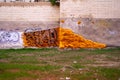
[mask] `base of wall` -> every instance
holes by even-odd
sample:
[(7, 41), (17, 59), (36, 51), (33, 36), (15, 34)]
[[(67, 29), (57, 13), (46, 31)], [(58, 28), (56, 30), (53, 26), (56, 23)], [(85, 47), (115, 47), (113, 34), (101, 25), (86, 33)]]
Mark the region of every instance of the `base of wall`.
[(97, 42), (106, 43), (104, 44), (115, 46), (120, 46), (120, 34), (119, 36), (120, 32), (120, 19), (118, 18), (105, 18), (107, 19), (103, 18), (62, 18), (61, 21), (60, 27), (61, 26), (65, 28), (71, 29), (74, 32), (78, 34), (82, 35), (86, 38), (94, 41)]

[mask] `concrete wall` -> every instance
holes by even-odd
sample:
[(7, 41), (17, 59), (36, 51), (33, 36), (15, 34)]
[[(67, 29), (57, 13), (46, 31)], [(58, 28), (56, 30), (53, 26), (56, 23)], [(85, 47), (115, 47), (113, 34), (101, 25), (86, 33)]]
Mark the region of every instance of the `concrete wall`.
[[(49, 4), (47, 3), (43, 3), (45, 4), (41, 6), (24, 6), (26, 7), (18, 6), (14, 7), (16, 6), (1, 6), (0, 9), (0, 21), (58, 21), (59, 19), (59, 14), (60, 16), (59, 12), (59, 8), (55, 6), (53, 7), (49, 2)], [(25, 4), (27, 5), (27, 3)]]
[[(74, 45), (79, 44), (77, 47), (83, 46), (84, 45), (80, 43), (81, 39), (85, 41), (84, 46), (85, 44), (84, 48), (90, 44), (90, 48), (94, 48), (95, 47), (94, 43), (96, 44), (96, 48), (99, 48), (99, 42), (103, 43), (101, 48), (105, 46), (104, 44), (108, 45), (109, 46), (120, 46), (120, 13), (119, 6), (120, 0), (69, 0), (61, 0), (60, 3), (60, 8), (56, 6), (52, 6), (51, 3), (47, 2), (31, 3), (0, 3), (0, 48), (11, 48), (32, 47), (47, 47), (60, 46), (64, 47), (69, 46), (67, 47), (73, 46), (76, 48)], [(58, 33), (59, 31), (59, 26), (63, 28), (64, 29), (60, 29), (61, 30), (63, 30), (63, 34)], [(59, 37), (62, 37), (61, 41), (58, 41), (58, 37), (59, 35), (63, 35)], [(68, 34), (66, 39), (62, 38), (66, 36), (64, 34)], [(69, 44), (71, 40), (72, 43), (73, 41), (73, 44)], [(64, 42), (66, 42), (66, 46), (65, 44), (64, 46)], [(96, 43), (94, 42), (98, 42), (98, 46)], [(63, 44), (57, 44), (59, 43), (59, 42)], [(60, 24), (59, 22), (60, 19)], [(78, 34), (80, 35), (75, 35)], [(71, 38), (69, 37), (72, 36)], [(83, 38), (85, 37), (86, 39)]]
[[(44, 2), (40, 3), (40, 2), (38, 3), (22, 3), (24, 4), (18, 3), (14, 3), (16, 4), (10, 3), (0, 3), (0, 5), (4, 5), (0, 7), (0, 48), (20, 48), (25, 47), (23, 39), (23, 34), (27, 32), (33, 32), (34, 35), (34, 32), (43, 30), (47, 30), (53, 28), (55, 28), (59, 26), (59, 18), (60, 12), (59, 7), (55, 6), (52, 6), (50, 2)], [(29, 46), (32, 47), (36, 47), (34, 46)]]
[(91, 0), (93, 1), (89, 0), (61, 0), (60, 10), (60, 14), (61, 18), (68, 17), (78, 17), (76, 18), (81, 17), (86, 18), (90, 17), (97, 18), (120, 18), (120, 9), (119, 11), (120, 5), (119, 6), (120, 0)]
[(98, 42), (104, 43), (110, 46), (120, 46), (120, 14), (120, 9), (119, 11), (120, 5), (119, 6), (120, 0), (61, 0), (60, 11), (61, 24), (59, 25), (65, 28), (68, 28), (72, 30), (76, 33), (83, 36), (88, 39)]
[[(0, 2), (35, 2), (35, 0), (0, 0)], [(39, 0), (40, 3), (40, 1), (44, 1), (48, 2), (50, 0)]]

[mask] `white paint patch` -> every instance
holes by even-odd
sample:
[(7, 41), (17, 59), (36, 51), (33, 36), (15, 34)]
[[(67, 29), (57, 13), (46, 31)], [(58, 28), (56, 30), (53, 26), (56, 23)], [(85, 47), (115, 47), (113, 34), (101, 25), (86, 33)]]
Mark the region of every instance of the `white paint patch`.
[(6, 43), (5, 41), (0, 43), (0, 47), (1, 49), (12, 48), (23, 48), (24, 47), (23, 44), (22, 36), (23, 32), (17, 32), (18, 34), (17, 36), (14, 32), (10, 34), (12, 35), (8, 37), (6, 37), (7, 42), (6, 40)]

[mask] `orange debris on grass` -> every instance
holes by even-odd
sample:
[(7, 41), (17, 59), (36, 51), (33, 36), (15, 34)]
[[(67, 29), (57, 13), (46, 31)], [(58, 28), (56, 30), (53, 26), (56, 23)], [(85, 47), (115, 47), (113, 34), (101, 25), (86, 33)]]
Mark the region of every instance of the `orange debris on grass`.
[(69, 29), (59, 28), (59, 48), (102, 48), (106, 47), (106, 45), (101, 43), (95, 42), (94, 42), (91, 40), (86, 39), (83, 37), (79, 35), (74, 33), (75, 32), (71, 32), (73, 31)]

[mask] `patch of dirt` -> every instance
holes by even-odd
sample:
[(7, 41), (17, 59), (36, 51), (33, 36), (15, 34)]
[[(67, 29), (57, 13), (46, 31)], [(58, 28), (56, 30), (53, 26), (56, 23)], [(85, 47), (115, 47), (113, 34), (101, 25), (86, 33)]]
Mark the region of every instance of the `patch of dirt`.
[[(21, 77), (16, 79), (16, 80), (35, 80), (34, 78), (30, 78), (30, 77)], [(37, 80), (37, 79), (36, 79)]]
[(28, 71), (29, 74), (34, 75), (42, 75), (42, 72), (38, 71), (39, 70), (36, 70), (32, 71)]
[(105, 67), (120, 67), (120, 60), (111, 60), (106, 57), (108, 56), (104, 54), (102, 55), (95, 55), (89, 56), (85, 59), (92, 60), (94, 60), (94, 63), (91, 63), (85, 65), (87, 66), (99, 67), (97, 66)]
[(9, 69), (11, 70), (6, 70), (13, 73), (20, 72), (20, 70), (18, 69)]
[(19, 56), (34, 56), (34, 54), (22, 54)]
[(120, 62), (108, 61), (95, 61), (98, 63), (91, 64), (87, 64), (87, 66), (91, 66), (96, 67), (100, 66), (101, 67), (120, 67)]
[(10, 61), (4, 59), (0, 59), (0, 62), (6, 63)]
[[(35, 71), (28, 71), (29, 74), (31, 74), (31, 75), (36, 75), (38, 77), (36, 80), (59, 80), (59, 77), (58, 77), (60, 75), (56, 76), (56, 75), (46, 72), (37, 71), (36, 69)], [(30, 80), (32, 80), (30, 79)], [(24, 79), (23, 79), (24, 80)], [(35, 79), (34, 80), (35, 80)]]
[(39, 79), (40, 80), (58, 80), (60, 79), (55, 76), (47, 75), (47, 77)]

